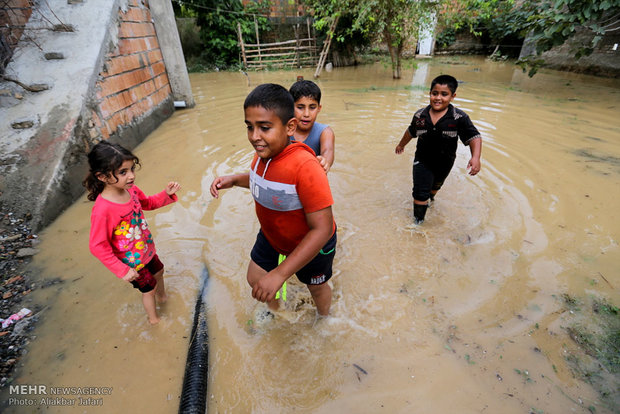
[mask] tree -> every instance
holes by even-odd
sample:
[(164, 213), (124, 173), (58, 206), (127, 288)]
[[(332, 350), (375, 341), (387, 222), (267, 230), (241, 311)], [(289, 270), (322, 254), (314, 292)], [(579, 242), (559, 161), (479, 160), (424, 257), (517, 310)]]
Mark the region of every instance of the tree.
[(269, 26), (268, 15), (271, 3), (267, 0), (263, 1), (249, 2), (245, 7), (240, 0), (194, 0), (190, 3), (184, 3), (176, 9), (196, 17), (196, 22), (200, 29), (200, 35), (204, 48), (201, 55), (202, 60), (216, 67), (224, 67), (233, 66), (239, 62), (240, 47), (238, 42), (237, 23), (241, 25), (242, 34), (253, 38), (255, 34), (255, 21), (260, 30), (267, 30)]
[(524, 70), (528, 70), (532, 77), (543, 63), (541, 55), (552, 48), (563, 44), (579, 31), (592, 33), (592, 42), (577, 45), (572, 51), (575, 58), (591, 54), (605, 33), (620, 29), (620, 0), (449, 0), (445, 4), (440, 15), (440, 26), (447, 32), (466, 28), (475, 35), (479, 35), (481, 30), (485, 30), (492, 40), (499, 43), (504, 38), (515, 35), (522, 39), (527, 37), (534, 50), (534, 55), (523, 58), (517, 62)]
[(504, 40), (519, 37), (520, 30), (515, 20), (516, 16), (513, 12), (515, 5), (515, 0), (449, 0), (444, 2), (439, 15), (437, 40), (446, 44), (453, 39), (456, 32), (466, 30), (476, 36), (485, 36), (496, 45), (496, 52)]
[(440, 5), (440, 0), (309, 0), (305, 3), (314, 11), (317, 29), (328, 26), (330, 21), (337, 15), (345, 15), (349, 17), (352, 25), (335, 34), (335, 38), (341, 43), (358, 31), (371, 39), (381, 41), (386, 44), (391, 58), (393, 78), (397, 79), (401, 78), (401, 54), (407, 42), (418, 35), (420, 29), (431, 23), (434, 13)]
[(529, 42), (534, 46), (535, 54), (521, 59), (518, 63), (525, 70), (529, 69), (529, 75), (533, 76), (542, 64), (541, 54), (556, 46), (562, 45), (579, 31), (583, 31), (592, 35), (592, 40), (588, 43), (572, 46), (572, 52), (576, 59), (591, 54), (606, 33), (620, 30), (620, 0), (526, 0), (521, 8), (515, 12), (520, 15), (519, 21), (524, 22), (521, 28), (523, 35), (527, 34)]

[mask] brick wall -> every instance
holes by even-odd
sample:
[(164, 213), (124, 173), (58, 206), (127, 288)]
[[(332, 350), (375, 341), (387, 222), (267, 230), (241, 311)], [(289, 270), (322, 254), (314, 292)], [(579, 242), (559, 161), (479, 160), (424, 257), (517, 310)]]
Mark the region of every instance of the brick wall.
[(119, 10), (118, 25), (119, 23), (118, 42), (113, 49), (108, 53), (96, 87), (96, 108), (92, 108), (92, 121), (89, 125), (91, 138), (99, 138), (107, 139), (118, 132), (118, 128), (129, 125), (135, 120), (158, 107), (165, 100), (171, 98), (172, 93), (147, 1), (143, 0), (130, 0), (126, 11)]
[(11, 59), (12, 53), (23, 34), (25, 25), (29, 19), (32, 13), (32, 5), (30, 0), (0, 0), (0, 73), (3, 73), (6, 66)]

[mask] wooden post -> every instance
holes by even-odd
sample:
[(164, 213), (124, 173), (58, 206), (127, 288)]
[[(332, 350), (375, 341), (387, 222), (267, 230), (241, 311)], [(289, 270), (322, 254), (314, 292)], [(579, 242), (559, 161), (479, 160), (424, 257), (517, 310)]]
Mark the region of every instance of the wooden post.
[(338, 15), (333, 21), (330, 27), (328, 34), (327, 39), (323, 46), (323, 49), (320, 55), (316, 70), (314, 75), (315, 79), (319, 77), (325, 63), (325, 61), (329, 52), (330, 46), (339, 17)]
[(310, 28), (310, 19), (308, 16), (306, 20), (307, 25), (309, 44), (310, 48), (310, 53), (312, 57), (313, 61), (313, 64), (316, 58), (315, 47), (316, 49), (316, 44), (315, 40), (313, 43), (313, 39)]
[(243, 62), (245, 67), (247, 68), (247, 60), (245, 50), (245, 48), (242, 35), (240, 22), (238, 22), (237, 27), (238, 36), (241, 49)]
[(254, 19), (256, 38), (256, 43), (258, 47), (258, 59), (260, 65), (262, 62), (261, 52), (260, 45), (259, 32), (258, 25), (256, 17), (256, 15), (254, 15)]
[(300, 67), (301, 66), (300, 57), (300, 49), (299, 30), (299, 24), (297, 24), (293, 26), (295, 34), (296, 45), (295, 54), (295, 61), (294, 66)]

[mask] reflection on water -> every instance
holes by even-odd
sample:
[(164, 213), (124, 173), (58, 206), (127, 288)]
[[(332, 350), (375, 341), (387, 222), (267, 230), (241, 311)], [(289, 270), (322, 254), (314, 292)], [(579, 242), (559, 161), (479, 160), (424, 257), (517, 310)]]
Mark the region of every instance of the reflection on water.
[[(64, 282), (37, 291), (37, 300), (46, 305), (33, 342), (16, 383), (55, 386), (113, 387), (110, 395), (101, 396), (103, 407), (73, 406), (77, 413), (132, 412), (172, 413), (177, 411), (198, 278), (205, 262), (211, 274), (208, 296), (210, 338), (209, 411), (221, 413), (460, 413), (587, 412), (588, 406), (607, 413), (592, 387), (574, 378), (564, 358), (574, 346), (562, 326), (568, 320), (560, 295), (603, 297), (617, 305), (619, 238), (620, 127), (617, 121), (620, 86), (619, 81), (545, 71), (531, 79), (507, 63), (491, 63), (480, 59), (440, 58), (419, 62), (419, 69), (406, 71), (402, 80), (392, 80), (389, 69), (379, 65), (337, 69), (322, 76), (318, 82), (324, 94), (320, 121), (330, 125), (336, 133), (336, 161), (329, 176), (335, 200), (334, 211), (339, 227), (339, 241), (335, 264), (333, 317), (317, 321), (305, 287), (292, 280), (286, 308), (266, 323), (258, 317), (263, 306), (252, 299), (244, 276), (257, 229), (251, 196), (243, 189), (226, 190), (220, 200), (210, 198), (208, 187), (215, 176), (247, 170), (252, 155), (243, 124), (242, 100), (253, 87), (266, 81), (291, 85), (299, 74), (312, 79), (312, 69), (249, 74), (250, 86), (242, 73), (196, 74), (191, 77), (197, 107), (177, 112), (135, 150), (143, 164), (136, 181), (147, 194), (157, 192), (172, 178), (183, 184), (179, 203), (147, 214), (165, 266), (170, 300), (160, 310), (162, 324), (149, 328), (137, 293), (107, 272), (87, 251), (90, 203), (81, 199), (44, 232), (36, 264), (42, 279), (59, 278)], [(469, 150), (460, 145), (455, 167), (420, 228), (411, 226), (411, 168), (414, 144), (400, 157), (393, 150), (417, 108), (426, 105), (429, 80), (441, 73), (451, 73), (461, 81), (454, 104), (468, 112), (484, 137), (482, 173), (472, 178), (465, 173)], [(67, 407), (38, 407), (41, 412), (70, 412)], [(9, 407), (6, 412), (33, 412), (22, 407)]]

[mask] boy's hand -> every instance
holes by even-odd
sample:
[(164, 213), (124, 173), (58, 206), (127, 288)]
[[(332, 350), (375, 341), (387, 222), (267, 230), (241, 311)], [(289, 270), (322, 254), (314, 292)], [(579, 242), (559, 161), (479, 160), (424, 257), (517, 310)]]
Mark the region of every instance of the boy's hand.
[(168, 183), (165, 189), (166, 193), (170, 196), (176, 193), (181, 187), (179, 183), (177, 182), (172, 181)]
[(475, 176), (473, 175), (475, 175), (480, 171), (481, 167), (480, 159), (472, 157), (469, 161), (467, 167), (469, 171), (469, 175)]
[(275, 296), (278, 291), (282, 286), (285, 280), (282, 279), (277, 273), (275, 269), (273, 271), (269, 272), (261, 278), (259, 280), (252, 288), (252, 296), (257, 300), (263, 302), (268, 302), (274, 300)]
[(396, 154), (400, 154), (404, 152), (404, 146), (399, 144), (399, 145), (396, 146), (395, 151)]
[(210, 191), (211, 195), (215, 198), (219, 197), (219, 189), (225, 189), (233, 187), (234, 181), (232, 176), (224, 176), (215, 178), (210, 187)]
[(330, 169), (329, 163), (327, 161), (323, 156), (319, 155), (316, 157), (320, 164), (322, 166), (326, 173), (328, 173)]
[(129, 268), (128, 272), (127, 273), (122, 279), (128, 282), (131, 282), (137, 279), (139, 275), (137, 271), (133, 268)]

